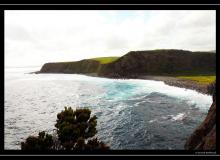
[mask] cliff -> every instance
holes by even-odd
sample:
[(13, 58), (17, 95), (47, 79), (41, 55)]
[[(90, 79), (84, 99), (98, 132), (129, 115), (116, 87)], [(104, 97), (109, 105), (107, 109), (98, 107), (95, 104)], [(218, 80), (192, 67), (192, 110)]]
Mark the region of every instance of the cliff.
[(99, 76), (113, 78), (134, 78), (138, 75), (153, 75), (180, 74), (184, 74), (192, 72), (200, 73), (204, 74), (205, 73), (215, 73), (216, 59), (215, 53), (207, 52), (194, 52), (182, 50), (170, 50), (161, 50), (139, 51), (132, 51), (112, 62), (103, 64), (98, 61), (94, 59), (87, 59), (79, 61), (73, 62), (66, 62), (48, 63), (44, 64), (39, 73), (97, 73)]
[(174, 75), (191, 74), (192, 71), (193, 74), (198, 73), (206, 74), (207, 73), (214, 73), (215, 71), (216, 62), (215, 54), (210, 52), (194, 52), (182, 50), (152, 50), (150, 51), (132, 51), (123, 56), (117, 60), (111, 63), (105, 65), (101, 68), (99, 72), (99, 76), (110, 77), (129, 77), (134, 78), (138, 75), (171, 75), (176, 74)]
[(213, 102), (208, 112), (207, 116), (200, 126), (194, 131), (187, 141), (185, 145), (185, 149), (190, 150), (215, 150), (216, 148), (216, 94), (215, 85), (214, 83), (213, 101)]
[(48, 63), (44, 64), (39, 72), (40, 73), (94, 73), (98, 72), (99, 66), (100, 68), (100, 63), (98, 61), (94, 60), (80, 60), (82, 61), (70, 62), (66, 62)]

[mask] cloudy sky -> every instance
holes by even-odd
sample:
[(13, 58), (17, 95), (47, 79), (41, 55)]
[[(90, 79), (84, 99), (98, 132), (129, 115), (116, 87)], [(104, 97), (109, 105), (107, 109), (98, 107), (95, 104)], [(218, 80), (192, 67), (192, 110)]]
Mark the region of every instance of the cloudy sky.
[(168, 49), (183, 49), (197, 51), (216, 50), (216, 11), (155, 11), (151, 10), (125, 11), (93, 11), (43, 11), (5, 11), (5, 66), (39, 66), (47, 62), (64, 61), (72, 61), (95, 57), (106, 56), (121, 56), (132, 50)]

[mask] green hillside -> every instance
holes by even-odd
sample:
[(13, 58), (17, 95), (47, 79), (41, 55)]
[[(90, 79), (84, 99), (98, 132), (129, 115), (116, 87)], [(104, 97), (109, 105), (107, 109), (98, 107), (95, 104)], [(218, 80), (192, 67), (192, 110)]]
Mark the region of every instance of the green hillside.
[(184, 80), (187, 80), (194, 81), (200, 84), (206, 84), (204, 85), (209, 84), (215, 81), (216, 80), (216, 76), (178, 76), (176, 77)]
[(110, 63), (115, 61), (120, 57), (99, 57), (95, 58), (91, 58), (92, 60), (96, 60), (97, 61), (101, 64), (105, 64)]

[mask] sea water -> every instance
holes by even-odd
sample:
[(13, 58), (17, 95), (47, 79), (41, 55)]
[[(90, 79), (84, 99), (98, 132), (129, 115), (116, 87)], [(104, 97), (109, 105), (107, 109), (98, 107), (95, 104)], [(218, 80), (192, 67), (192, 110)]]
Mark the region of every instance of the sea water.
[(55, 129), (54, 125), (56, 121), (57, 114), (64, 109), (64, 106), (70, 106), (73, 108), (87, 107), (91, 109), (93, 115), (97, 115), (97, 128), (98, 132), (96, 136), (102, 141), (109, 145), (111, 149), (122, 150), (120, 149), (137, 150), (166, 149), (184, 149), (184, 143), (189, 136), (194, 130), (204, 119), (212, 102), (211, 96), (205, 95), (192, 90), (170, 86), (161, 81), (129, 79), (125, 80), (119, 79), (112, 79), (92, 77), (76, 74), (27, 74), (40, 69), (39, 67), (25, 67), (13, 68), (5, 68), (5, 87), (4, 106), (5, 120), (4, 133), (5, 149), (20, 149), (20, 143), (26, 139), (30, 135), (37, 135), (39, 131), (46, 131), (51, 132)]

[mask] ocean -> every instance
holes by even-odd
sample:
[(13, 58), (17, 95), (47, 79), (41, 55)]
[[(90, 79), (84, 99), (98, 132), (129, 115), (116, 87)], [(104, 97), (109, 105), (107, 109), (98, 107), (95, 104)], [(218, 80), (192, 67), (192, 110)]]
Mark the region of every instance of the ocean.
[(212, 97), (192, 90), (170, 86), (160, 81), (129, 79), (125, 80), (119, 79), (112, 79), (93, 77), (77, 74), (28, 74), (31, 72), (39, 70), (41, 67), (12, 67), (5, 69), (4, 111), (5, 119), (4, 133), (5, 149), (20, 149), (20, 144), (30, 135), (37, 135), (39, 131), (53, 132), (57, 114), (64, 109), (65, 106), (75, 108), (87, 107), (91, 109), (93, 115), (97, 116), (97, 138), (109, 145), (111, 149), (118, 150), (152, 150), (157, 149), (180, 150), (184, 149), (184, 145), (187, 138), (204, 119), (212, 102)]

